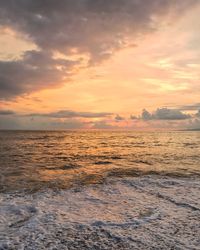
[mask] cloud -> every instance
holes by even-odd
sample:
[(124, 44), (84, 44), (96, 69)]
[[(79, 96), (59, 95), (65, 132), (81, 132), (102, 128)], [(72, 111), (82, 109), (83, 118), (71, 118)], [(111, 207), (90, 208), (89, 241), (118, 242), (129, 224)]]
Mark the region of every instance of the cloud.
[(125, 118), (117, 114), (115, 117), (116, 122), (117, 121), (121, 121), (125, 120)]
[(159, 120), (183, 120), (191, 118), (192, 117), (188, 114), (185, 114), (181, 112), (182, 111), (176, 109), (160, 108), (161, 109), (157, 109), (155, 113), (153, 114), (153, 118)]
[(89, 65), (96, 64), (110, 57), (116, 51), (134, 44), (137, 37), (155, 31), (163, 19), (170, 20), (186, 10), (197, 2), (197, 0), (151, 0), (90, 0), (64, 0), (60, 1), (52, 0), (30, 0), (26, 1), (22, 0), (15, 1), (11, 0), (0, 0), (0, 23), (1, 27), (8, 27), (16, 32), (22, 37), (34, 43), (39, 51), (33, 51), (25, 52), (21, 59), (13, 61), (0, 61), (0, 97), (5, 99), (40, 89), (58, 86), (63, 83), (63, 78), (68, 79), (72, 68), (80, 63), (69, 60), (55, 59), (53, 55), (56, 51), (68, 57), (72, 55), (83, 55), (87, 56)]
[(195, 103), (197, 104), (187, 105), (179, 106), (178, 109), (184, 111), (190, 110), (188, 111), (195, 110), (200, 110), (200, 103)]
[(0, 108), (0, 116), (3, 115), (4, 116), (11, 115), (15, 115), (16, 113), (14, 111), (10, 110), (1, 110)]
[(144, 121), (157, 120), (183, 120), (190, 119), (192, 116), (190, 114), (186, 114), (181, 111), (176, 109), (162, 108), (158, 108), (157, 110), (151, 113), (145, 109), (143, 109), (141, 116), (137, 117), (133, 116), (130, 117), (130, 119), (134, 120), (138, 119), (139, 121), (140, 119)]
[[(114, 113), (102, 112), (80, 112), (69, 110), (62, 110), (54, 112), (44, 113), (29, 113), (25, 114), (16, 112), (11, 110), (5, 110), (1, 109), (0, 112), (1, 119), (0, 120), (0, 129), (91, 129), (142, 129), (140, 128), (149, 129), (147, 128), (156, 129), (162, 128), (164, 129), (168, 128), (179, 129), (200, 129), (200, 111), (193, 115), (185, 114), (179, 110), (164, 108), (159, 108), (151, 113), (145, 109), (143, 110), (141, 115), (136, 117), (136, 116), (131, 115), (129, 120), (119, 115), (114, 116)], [(126, 120), (126, 124), (123, 122), (119, 122)]]
[(187, 125), (187, 129), (190, 130), (200, 130), (200, 119), (196, 119), (198, 118), (189, 120), (189, 124)]
[(40, 89), (54, 87), (59, 82), (63, 82), (64, 78), (63, 74), (69, 76), (70, 71), (77, 62), (61, 59), (53, 59), (51, 52), (37, 51), (28, 51), (23, 55), (22, 59), (15, 61), (0, 61), (0, 99), (3, 98), (5, 99), (13, 96), (14, 95), (19, 95), (23, 93), (28, 93)]
[(195, 116), (200, 118), (200, 110), (198, 110), (198, 111), (195, 115)]
[(139, 118), (137, 116), (131, 115), (130, 114), (130, 119), (133, 120), (137, 120)]
[(59, 110), (61, 111), (46, 113), (36, 113), (28, 114), (25, 116), (38, 117), (42, 117), (59, 118), (102, 118), (107, 117), (112, 115), (112, 113), (100, 112), (79, 112), (68, 110)]
[(153, 119), (153, 115), (145, 109), (143, 109), (141, 116), (142, 120), (152, 120)]

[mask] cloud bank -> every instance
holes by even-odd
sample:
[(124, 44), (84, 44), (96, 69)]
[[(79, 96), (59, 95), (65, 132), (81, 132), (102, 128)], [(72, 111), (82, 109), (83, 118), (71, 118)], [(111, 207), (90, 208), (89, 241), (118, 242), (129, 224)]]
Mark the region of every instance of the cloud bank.
[(164, 108), (159, 108), (152, 112), (150, 112), (144, 108), (142, 112), (139, 116), (130, 115), (128, 118), (126, 114), (121, 115), (112, 113), (104, 112), (81, 112), (70, 110), (60, 110), (52, 112), (44, 113), (18, 113), (12, 110), (0, 110), (0, 129), (137, 129), (145, 128), (156, 129), (193, 129), (197, 130), (200, 129), (200, 110), (196, 110), (196, 113), (190, 114), (185, 113), (180, 110), (176, 109)]

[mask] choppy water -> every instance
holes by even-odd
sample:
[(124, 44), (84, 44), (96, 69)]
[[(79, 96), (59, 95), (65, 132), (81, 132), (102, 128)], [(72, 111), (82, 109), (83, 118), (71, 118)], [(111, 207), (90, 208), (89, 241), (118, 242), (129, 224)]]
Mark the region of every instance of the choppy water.
[(200, 132), (111, 132), (93, 131), (89, 132), (83, 131), (53, 131), (49, 132), (39, 131), (0, 131), (0, 191), (3, 192), (24, 190), (33, 192), (47, 187), (54, 188), (64, 188), (68, 186), (102, 182), (107, 176), (113, 176), (142, 175), (152, 173), (167, 175), (200, 175)]

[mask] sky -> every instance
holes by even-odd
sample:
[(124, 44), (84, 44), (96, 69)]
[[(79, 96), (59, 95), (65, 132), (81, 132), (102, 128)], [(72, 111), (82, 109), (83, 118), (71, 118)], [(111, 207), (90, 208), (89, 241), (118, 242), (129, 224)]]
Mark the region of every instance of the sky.
[(200, 9), (200, 0), (75, 0), (17, 0), (0, 0), (0, 129), (40, 129), (44, 130), (65, 129), (130, 129), (137, 130), (200, 129), (200, 21), (199, 17)]

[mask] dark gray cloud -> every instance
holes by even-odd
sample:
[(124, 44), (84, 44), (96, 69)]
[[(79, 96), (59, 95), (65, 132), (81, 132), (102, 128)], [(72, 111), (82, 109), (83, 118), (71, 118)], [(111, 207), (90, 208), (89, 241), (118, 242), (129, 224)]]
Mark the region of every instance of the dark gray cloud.
[(71, 62), (62, 60), (57, 60), (53, 58), (52, 53), (57, 51), (66, 55), (71, 55), (75, 53), (82, 53), (88, 55), (90, 64), (95, 64), (109, 57), (116, 51), (127, 46), (127, 40), (131, 40), (139, 35), (154, 31), (162, 18), (178, 15), (188, 9), (192, 5), (199, 1), (197, 0), (119, 0), (64, 0), (60, 1), (54, 0), (20, 0), (16, 1), (10, 0), (0, 0), (0, 26), (7, 26), (18, 32), (24, 37), (35, 43), (38, 48), (39, 52), (34, 51), (26, 53), (20, 60), (8, 62), (0, 61), (0, 98), (7, 98), (36, 90), (40, 88), (47, 88), (63, 82), (62, 78), (67, 77), (71, 66)]
[(70, 70), (76, 62), (62, 59), (53, 59), (50, 52), (38, 51), (27, 51), (21, 60), (13, 61), (0, 61), (0, 98), (7, 98), (24, 93), (28, 93), (40, 89), (54, 87), (58, 82), (62, 82), (64, 75), (70, 74)]
[(154, 120), (155, 119), (162, 120), (183, 120), (191, 118), (192, 117), (188, 114), (185, 114), (179, 110), (175, 109), (161, 108), (159, 109), (157, 109), (153, 115)]
[(3, 116), (6, 115), (6, 116), (9, 115), (15, 115), (15, 112), (11, 110), (4, 110), (0, 109), (0, 116), (3, 115)]
[(143, 109), (141, 116), (142, 119), (145, 120), (152, 120), (153, 119), (153, 115), (145, 109)]
[(156, 120), (183, 120), (190, 119), (192, 116), (188, 114), (186, 114), (181, 111), (176, 109), (162, 108), (158, 108), (157, 110), (151, 113), (145, 109), (143, 109), (141, 116), (137, 117), (133, 116), (133, 119), (131, 115), (131, 119), (133, 120), (138, 119), (141, 119), (145, 121)]
[(46, 113), (36, 113), (28, 114), (25, 116), (38, 117), (42, 117), (59, 118), (99, 118), (108, 117), (112, 115), (112, 113), (100, 112), (77, 112), (69, 110), (59, 110), (61, 111)]

